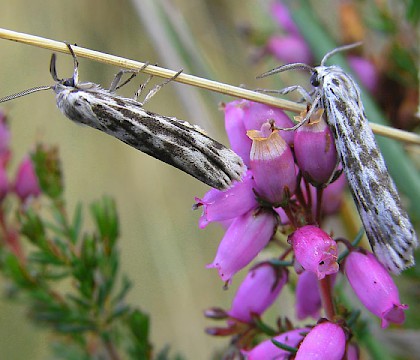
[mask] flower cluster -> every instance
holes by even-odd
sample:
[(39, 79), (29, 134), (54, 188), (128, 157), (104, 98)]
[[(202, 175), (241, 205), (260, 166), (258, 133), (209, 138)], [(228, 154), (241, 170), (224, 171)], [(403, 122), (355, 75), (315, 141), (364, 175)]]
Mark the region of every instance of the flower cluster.
[[(214, 335), (232, 336), (232, 344), (239, 358), (254, 359), (287, 359), (291, 357), (298, 359), (359, 359), (359, 349), (353, 338), (355, 327), (355, 312), (345, 306), (335, 291), (336, 284), (348, 284), (365, 308), (381, 319), (381, 327), (404, 323), (406, 306), (400, 302), (398, 290), (389, 274), (373, 254), (343, 239), (334, 239), (324, 228), (324, 217), (339, 210), (345, 183), (331, 131), (327, 125), (323, 109), (314, 112), (309, 120), (292, 132), (293, 122), (282, 110), (240, 99), (224, 105), (226, 131), (233, 150), (241, 156), (248, 169), (245, 178), (226, 191), (211, 190), (201, 198), (196, 198), (195, 209), (201, 207), (203, 211), (198, 224), (202, 228), (215, 221), (227, 229), (213, 261), (207, 268), (216, 268), (226, 287), (235, 275), (258, 257), (259, 261), (252, 266), (236, 292), (230, 310), (212, 308), (205, 313), (207, 317), (226, 321), (226, 326), (206, 329), (208, 333)], [(283, 31), (282, 35), (272, 35), (267, 41), (262, 53), (272, 55), (282, 62), (311, 62), (312, 54), (285, 6), (276, 0), (271, 7), (273, 16)], [(316, 320), (312, 325), (296, 326), (287, 318), (278, 318), (276, 330), (261, 321), (263, 314), (273, 304), (287, 284), (291, 284), (296, 293), (295, 306), (297, 320), (304, 320), (310, 317)], [(376, 91), (378, 75), (371, 62), (351, 54), (347, 60), (367, 90)], [(293, 120), (300, 122), (307, 116), (306, 110)], [(260, 341), (262, 332), (270, 339)], [(269, 251), (261, 252), (269, 246)]]
[[(271, 34), (267, 40), (264, 48), (260, 51), (262, 55), (270, 55), (282, 63), (297, 63), (295, 62), (310, 64), (314, 58), (310, 48), (301, 33), (299, 29), (292, 19), (288, 7), (280, 1), (273, 1), (271, 8), (271, 13), (281, 31), (279, 33)], [(352, 71), (357, 74), (358, 78), (365, 88), (374, 93), (377, 91), (379, 82), (379, 74), (373, 62), (358, 55), (351, 54), (347, 56), (347, 60)]]
[[(10, 141), (10, 132), (5, 114), (0, 111), (0, 202), (3, 202), (7, 195), (11, 194), (15, 194), (23, 207), (32, 199), (38, 197), (41, 192), (37, 177), (35, 173), (33, 162), (28, 155), (24, 157), (18, 166), (14, 179), (10, 181), (7, 171), (11, 158)], [(23, 254), (19, 240), (19, 231), (15, 228), (7, 223), (4, 219), (6, 215), (0, 207), (0, 222), (4, 236), (4, 242), (15, 255), (23, 260)]]
[[(293, 123), (283, 111), (241, 99), (225, 105), (225, 119), (227, 132), (233, 149), (241, 154), (248, 169), (245, 178), (226, 191), (212, 189), (202, 198), (196, 198), (195, 208), (202, 207), (203, 212), (198, 224), (203, 228), (213, 221), (221, 224), (227, 229), (213, 261), (208, 267), (217, 269), (222, 280), (228, 285), (236, 273), (245, 268), (272, 242), (270, 255), (277, 244), (279, 251), (277, 258), (263, 260), (252, 267), (237, 291), (230, 310), (214, 309), (207, 311), (207, 317), (227, 320), (227, 328), (212, 328), (207, 331), (214, 335), (236, 335), (236, 345), (248, 359), (286, 358), (294, 351), (297, 359), (318, 358), (341, 359), (346, 351), (355, 348), (357, 354), (357, 346), (350, 342), (351, 330), (347, 323), (349, 312), (339, 310), (334, 306), (333, 291), (337, 273), (342, 270), (354, 292), (366, 309), (380, 318), (383, 328), (390, 323), (401, 324), (404, 320), (404, 310), (408, 307), (400, 302), (397, 288), (389, 274), (371, 253), (353, 246), (344, 239), (340, 240), (350, 252), (339, 264), (339, 241), (334, 240), (321, 226), (323, 217), (338, 210), (345, 183), (341, 171), (337, 169), (337, 157), (332, 136), (321, 111), (313, 115), (308, 123), (293, 131), (279, 130), (292, 127)], [(284, 285), (296, 281), (296, 317), (301, 320), (311, 316), (319, 321), (313, 326), (295, 329), (288, 321), (274, 332), (273, 340), (267, 340), (252, 348), (252, 335), (258, 334), (262, 314), (276, 301)], [(293, 265), (295, 276), (290, 276), (288, 266)], [(304, 113), (297, 118), (305, 117)]]
[[(400, 302), (397, 288), (389, 274), (371, 253), (351, 246), (343, 240), (350, 250), (349, 256), (339, 265), (339, 249), (336, 241), (320, 227), (324, 215), (339, 209), (340, 196), (345, 182), (336, 167), (337, 160), (332, 136), (324, 121), (322, 112), (315, 114), (309, 123), (292, 132), (277, 129), (290, 127), (294, 124), (282, 111), (263, 105), (241, 100), (225, 105), (226, 126), (233, 149), (243, 156), (248, 168), (247, 176), (227, 191), (210, 190), (202, 199), (196, 199), (195, 208), (203, 207), (203, 213), (200, 219), (200, 228), (212, 222), (219, 222), (227, 229), (213, 261), (208, 267), (217, 269), (222, 280), (229, 284), (236, 273), (246, 267), (271, 242), (279, 245), (280, 253), (277, 259), (263, 261), (252, 268), (240, 286), (229, 311), (211, 311), (207, 316), (227, 319), (228, 327), (223, 329), (211, 328), (209, 334), (240, 335), (237, 345), (249, 359), (287, 358), (293, 350), (276, 347), (276, 342), (296, 349), (296, 358), (314, 358), (318, 356), (331, 359), (341, 359), (349, 345), (351, 331), (345, 323), (347, 313), (338, 313), (332, 302), (332, 292), (337, 272), (342, 268), (352, 289), (366, 309), (379, 317), (384, 328), (390, 323), (401, 324), (404, 320), (404, 310), (408, 307)], [(249, 339), (250, 330), (258, 328), (260, 317), (276, 299), (289, 278), (285, 260), (292, 258), (296, 277), (296, 315), (298, 319), (313, 317), (319, 320), (315, 326), (305, 328), (281, 327), (272, 341), (268, 340), (251, 349)], [(281, 241), (281, 233), (288, 234), (287, 245)], [(327, 319), (320, 317), (322, 304)]]

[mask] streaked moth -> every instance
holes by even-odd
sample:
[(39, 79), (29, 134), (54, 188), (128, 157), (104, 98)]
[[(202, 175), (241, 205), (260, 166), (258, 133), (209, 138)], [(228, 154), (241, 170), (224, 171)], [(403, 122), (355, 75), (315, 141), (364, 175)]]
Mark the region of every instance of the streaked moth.
[(112, 83), (110, 89), (106, 90), (94, 83), (78, 81), (78, 61), (71, 46), (67, 44), (68, 48), (74, 59), (74, 68), (73, 77), (66, 79), (59, 79), (56, 70), (56, 55), (52, 55), (50, 65), (50, 72), (56, 83), (51, 86), (41, 86), (26, 90), (0, 99), (0, 103), (38, 91), (52, 89), (56, 95), (57, 106), (64, 115), (76, 123), (86, 125), (106, 133), (151, 156), (175, 167), (191, 175), (209, 186), (222, 190), (230, 187), (233, 181), (241, 179), (245, 171), (245, 167), (240, 157), (231, 150), (206, 135), (198, 126), (194, 126), (184, 121), (150, 112), (144, 109), (143, 104), (135, 99), (124, 98), (115, 94), (115, 90), (125, 84), (119, 85), (124, 69), (118, 74)]
[[(366, 232), (367, 237), (376, 256), (387, 269), (394, 273), (398, 273), (408, 267), (414, 265), (413, 251), (418, 245), (417, 237), (406, 211), (403, 209), (397, 189), (389, 174), (383, 157), (377, 145), (372, 131), (366, 117), (358, 86), (351, 76), (337, 66), (325, 66), (326, 61), (337, 52), (349, 49), (360, 44), (353, 44), (338, 48), (326, 54), (322, 60), (320, 66), (314, 68), (302, 63), (289, 64), (276, 68), (261, 75), (263, 77), (291, 69), (301, 69), (309, 71), (311, 75), (310, 82), (313, 87), (313, 91), (306, 93), (304, 97), (311, 100), (310, 108), (302, 123), (306, 122), (317, 109), (323, 108), (326, 113), (327, 122), (334, 136), (336, 148), (341, 160), (348, 183)], [(295, 90), (304, 93), (304, 89), (298, 85), (285, 89), (284, 93)]]

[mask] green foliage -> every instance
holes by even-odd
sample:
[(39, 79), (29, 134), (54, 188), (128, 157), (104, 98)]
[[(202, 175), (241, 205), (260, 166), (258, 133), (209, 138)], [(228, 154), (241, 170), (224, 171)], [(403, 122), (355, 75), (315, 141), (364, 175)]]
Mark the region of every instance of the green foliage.
[[(42, 146), (38, 146), (32, 157), (43, 194), (42, 198), (22, 205), (16, 212), (16, 222), (8, 221), (20, 229), (21, 239), (28, 241), (30, 249), (25, 255), (11, 250), (6, 246), (0, 247), (0, 270), (10, 283), (9, 297), (13, 299), (19, 299), (27, 305), (29, 316), (35, 323), (51, 329), (56, 336), (52, 348), (56, 358), (67, 359), (152, 359), (152, 347), (149, 341), (149, 316), (127, 304), (126, 296), (131, 287), (128, 277), (119, 274), (120, 261), (118, 247), (119, 225), (115, 202), (110, 197), (104, 197), (90, 205), (90, 214), (93, 219), (94, 227), (93, 231), (82, 231), (83, 215), (82, 206), (77, 204), (72, 217), (68, 216), (63, 197), (63, 183), (57, 149), (48, 149)], [(157, 359), (170, 359), (166, 348), (157, 355)], [(8, 233), (3, 229), (2, 236), (7, 240)], [(5, 214), (1, 211), (2, 221), (6, 221)]]

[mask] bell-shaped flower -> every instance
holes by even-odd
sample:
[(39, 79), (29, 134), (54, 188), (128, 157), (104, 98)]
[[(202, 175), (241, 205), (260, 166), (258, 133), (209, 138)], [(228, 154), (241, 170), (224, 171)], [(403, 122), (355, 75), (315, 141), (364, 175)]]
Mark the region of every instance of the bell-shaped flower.
[(304, 272), (300, 274), (297, 280), (296, 289), (296, 314), (298, 320), (302, 320), (308, 317), (319, 318), (320, 311), (322, 303), (318, 286), (318, 280), (316, 275), (312, 272), (308, 271), (304, 271)]
[(277, 130), (272, 131), (270, 123), (264, 123), (260, 131), (254, 130), (247, 131), (248, 136), (253, 140), (250, 156), (250, 165), (253, 172), (256, 185), (256, 191), (259, 196), (276, 207), (282, 205), (289, 200), (290, 196), (295, 192), (297, 183), (295, 166), (292, 152), (290, 148)]
[(279, 61), (283, 63), (293, 63), (297, 62), (310, 63), (312, 60), (312, 54), (310, 49), (303, 37), (294, 35), (287, 35), (283, 36), (277, 35), (272, 35), (268, 40), (266, 46), (266, 50), (270, 53)]
[[(315, 186), (324, 185), (330, 180), (337, 166), (337, 154), (332, 133), (323, 117), (323, 109), (320, 109), (312, 116), (310, 121), (299, 127), (294, 133), (294, 149), (297, 162), (300, 169), (303, 175), (309, 182)], [(307, 112), (303, 112), (298, 118), (303, 120)]]
[(14, 190), (17, 195), (23, 203), (28, 197), (36, 197), (40, 195), (41, 191), (38, 180), (32, 161), (28, 155), (22, 161), (18, 168), (15, 180), (14, 186)]
[(346, 349), (346, 336), (342, 327), (337, 324), (327, 321), (317, 324), (305, 337), (300, 345), (296, 354), (295, 360), (319, 360), (323, 359), (334, 360), (342, 360)]
[(221, 279), (226, 282), (231, 282), (233, 275), (249, 264), (268, 243), (276, 231), (277, 225), (277, 216), (272, 210), (259, 209), (252, 210), (234, 219), (225, 234), (219, 245), (215, 258), (211, 264), (207, 265), (207, 268), (217, 268)]
[(0, 202), (4, 199), (7, 194), (9, 190), (9, 182), (6, 171), (4, 167), (0, 165)]
[[(280, 128), (292, 128), (294, 124), (288, 115), (282, 110), (265, 104), (254, 102), (248, 101), (247, 105), (244, 108), (244, 124), (247, 131), (250, 130), (261, 129), (262, 126), (267, 123), (273, 124), (273, 126)], [(279, 134), (286, 142), (290, 147), (293, 143), (294, 136), (292, 131), (279, 130)]]
[(360, 80), (360, 81), (369, 91), (374, 92), (377, 88), (379, 82), (379, 78), (378, 71), (373, 63), (367, 59), (362, 57), (350, 55), (347, 58), (350, 67), (356, 74)]
[[(278, 24), (285, 32), (293, 34), (299, 36), (301, 35), (299, 29), (295, 23), (293, 19), (287, 6), (281, 1), (273, 1), (271, 5), (271, 14)], [(302, 60), (299, 61), (302, 62)]]
[(10, 147), (10, 130), (8, 125), (7, 122), (5, 114), (0, 109), (0, 166), (4, 167), (8, 162), (10, 158), (11, 154)]
[(238, 289), (232, 302), (231, 308), (228, 312), (229, 316), (238, 320), (248, 323), (252, 321), (252, 315), (262, 315), (265, 310), (275, 301), (288, 279), (288, 272), (286, 268), (280, 267), (276, 267), (268, 263), (261, 263), (250, 270)]
[(353, 290), (359, 299), (366, 308), (375, 315), (381, 318), (381, 325), (383, 329), (388, 326), (390, 322), (398, 324), (402, 324), (406, 318), (404, 312), (409, 306), (400, 303), (398, 290), (392, 278), (388, 272), (372, 253), (360, 249), (352, 251), (346, 258), (344, 265), (344, 270), (348, 280)]
[[(245, 356), (247, 360), (265, 360), (269, 359), (282, 360), (288, 360), (292, 354), (288, 351), (280, 348), (273, 344), (274, 343), (270, 339), (262, 342), (256, 346), (251, 350), (247, 351), (243, 350), (240, 352)], [(286, 332), (273, 338), (276, 341), (282, 344), (286, 345), (290, 347), (297, 347), (303, 338), (308, 332), (310, 328), (301, 328)]]
[(307, 225), (297, 229), (289, 237), (289, 242), (293, 248), (296, 260), (302, 268), (315, 274), (319, 280), (324, 278), (327, 275), (336, 273), (339, 269), (337, 258), (338, 251), (336, 242), (326, 233), (318, 227), (313, 225)]
[(225, 127), (227, 135), (229, 140), (230, 146), (243, 160), (245, 165), (249, 166), (249, 154), (252, 144), (251, 140), (247, 137), (246, 133), (247, 129), (245, 127), (244, 120), (245, 114), (245, 110), (248, 106), (250, 102), (246, 100), (235, 100), (237, 101), (230, 102), (224, 105), (225, 119)]
[(359, 360), (360, 358), (360, 350), (357, 344), (353, 343), (349, 343), (347, 346), (347, 350), (346, 354), (347, 358), (346, 360)]
[[(291, 128), (294, 124), (283, 110), (266, 105), (246, 100), (239, 100), (225, 104), (224, 108), (225, 114), (225, 126), (231, 147), (243, 160), (246, 165), (249, 166), (249, 155), (253, 141), (246, 135), (247, 130), (260, 129), (263, 123), (270, 121), (277, 127), (286, 128)], [(293, 133), (289, 131), (280, 131), (281, 136), (285, 139), (290, 146), (293, 141)]]
[[(342, 173), (334, 182), (330, 184), (324, 189), (322, 199), (322, 214), (327, 215), (331, 215), (337, 213), (339, 210), (344, 198), (344, 191), (346, 187), (347, 183), (345, 176)], [(316, 206), (316, 204), (313, 205)]]
[(219, 222), (235, 218), (247, 212), (252, 209), (256, 209), (258, 205), (253, 189), (255, 188), (255, 184), (252, 173), (249, 169), (242, 182), (235, 182), (232, 187), (224, 191), (212, 189), (206, 193), (202, 199), (195, 198), (196, 202), (193, 207), (193, 209), (198, 209), (201, 205), (204, 209), (199, 221), (199, 227), (202, 228), (206, 227), (209, 223), (215, 221)]

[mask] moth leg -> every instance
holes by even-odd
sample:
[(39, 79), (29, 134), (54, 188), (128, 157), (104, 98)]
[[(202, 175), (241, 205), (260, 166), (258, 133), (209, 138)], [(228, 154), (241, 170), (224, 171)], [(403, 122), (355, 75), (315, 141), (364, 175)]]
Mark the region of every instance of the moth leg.
[[(156, 94), (157, 90), (158, 91), (165, 85), (171, 81), (172, 81), (175, 79), (182, 73), (183, 69), (180, 69), (175, 75), (170, 78), (165, 80), (165, 81), (160, 84), (158, 84), (151, 89), (145, 97), (142, 103), (145, 104)], [(135, 99), (139, 96), (141, 92), (144, 88), (144, 86), (141, 86), (137, 93), (136, 91), (136, 95)]]
[[(121, 69), (115, 76), (108, 90), (111, 92), (114, 92), (128, 83), (135, 77), (136, 77), (138, 73), (144, 70), (149, 64), (150, 63), (145, 63), (139, 70), (125, 69)], [(131, 75), (127, 80), (120, 84), (120, 83), (122, 76), (127, 73), (131, 73)]]
[[(77, 87), (78, 81), (78, 70), (79, 64), (76, 56), (70, 44), (66, 42), (65, 43), (73, 59), (74, 66), (73, 77), (73, 85)], [(50, 72), (53, 77), (54, 80), (59, 81), (57, 77), (55, 66), (55, 56), (51, 58), (50, 68)]]
[(318, 94), (314, 99), (305, 117), (302, 121), (298, 123), (294, 126), (290, 128), (283, 128), (275, 127), (275, 130), (291, 131), (295, 131), (296, 130), (309, 121), (311, 117), (318, 108), (318, 104), (320, 104), (322, 98), (321, 94)]
[(338, 155), (334, 171), (332, 173), (327, 181), (324, 185), (324, 187), (326, 187), (337, 180), (341, 175), (343, 172), (343, 168), (339, 169), (339, 166), (341, 161), (339, 157)]
[(281, 95), (285, 95), (290, 93), (296, 91), (302, 96), (303, 100), (299, 101), (301, 102), (306, 101), (307, 103), (311, 103), (313, 94), (309, 93), (306, 89), (299, 85), (296, 85), (288, 87), (280, 90), (258, 89), (254, 90), (258, 92), (277, 94)]

